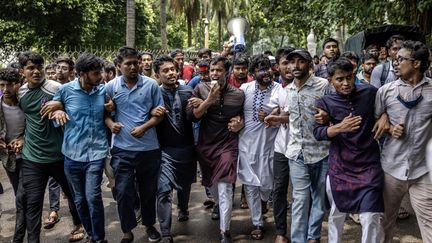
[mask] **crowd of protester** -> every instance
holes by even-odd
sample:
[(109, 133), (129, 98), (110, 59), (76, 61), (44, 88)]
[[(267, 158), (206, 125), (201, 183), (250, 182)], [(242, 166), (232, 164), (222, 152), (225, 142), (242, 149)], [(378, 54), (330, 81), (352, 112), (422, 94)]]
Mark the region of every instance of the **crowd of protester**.
[[(207, 197), (204, 206), (212, 208), (211, 219), (219, 220), (220, 243), (232, 242), (231, 223), (235, 183), (242, 183), (241, 207), (250, 209), (251, 230), (250, 237), (254, 240), (264, 239), (264, 218), (271, 200), (276, 236), (273, 242), (320, 243), (323, 218), (328, 214), (328, 242), (342, 242), (344, 221), (348, 215), (362, 226), (361, 241), (365, 243), (391, 242), (397, 218), (410, 216), (400, 204), (407, 193), (415, 213), (423, 242), (432, 242), (432, 183), (426, 163), (426, 147), (432, 136), (432, 86), (429, 49), (422, 42), (406, 40), (402, 35), (389, 37), (386, 46), (369, 45), (360, 56), (353, 52), (341, 53), (338, 41), (329, 37), (323, 42), (323, 56), (311, 56), (307, 49), (288, 47), (278, 49), (274, 56), (268, 52), (251, 56), (233, 52), (228, 42), (220, 54), (205, 48), (199, 50), (197, 58), (186, 63), (182, 49), (176, 49), (169, 54), (156, 57), (151, 52), (141, 52), (129, 47), (120, 48), (112, 63), (90, 53), (83, 53), (75, 61), (63, 55), (51, 64), (46, 64), (42, 56), (34, 52), (22, 52), (16, 62), (0, 70), (0, 158), (15, 193), (16, 224), (13, 242), (23, 242), (26, 235), (28, 242), (40, 242), (41, 227), (52, 228), (58, 222), (61, 192), (67, 201), (74, 224), (68, 241), (106, 242), (104, 208), (101, 185), (105, 174), (117, 206), (123, 243), (134, 242), (133, 230), (139, 223), (144, 224), (149, 241), (174, 242), (171, 230), (174, 195), (177, 195), (178, 222), (184, 222), (195, 216), (189, 214), (191, 186), (199, 176)], [(48, 184), (50, 211), (48, 216), (42, 220), (44, 196)], [(288, 202), (288, 185), (292, 183), (292, 204)], [(291, 210), (291, 229), (287, 229), (287, 210)]]

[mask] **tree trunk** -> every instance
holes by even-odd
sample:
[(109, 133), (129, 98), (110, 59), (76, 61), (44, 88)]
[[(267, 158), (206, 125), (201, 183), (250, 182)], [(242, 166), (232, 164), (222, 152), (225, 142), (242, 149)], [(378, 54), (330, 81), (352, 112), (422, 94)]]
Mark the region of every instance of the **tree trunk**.
[(190, 15), (187, 14), (186, 19), (187, 17), (187, 29), (188, 47), (191, 47), (192, 45), (192, 20), (190, 16)]
[(168, 49), (167, 40), (166, 20), (166, 5), (167, 1), (165, 0), (160, 0), (160, 23), (161, 41), (161, 47), (163, 50), (167, 50)]
[(218, 11), (218, 17), (217, 15), (218, 21), (218, 47), (221, 48), (222, 46), (222, 20), (221, 11)]
[(126, 3), (127, 4), (126, 9), (127, 13), (126, 34), (126, 46), (134, 48), (135, 46), (135, 22), (136, 18), (135, 11), (135, 0), (127, 0)]

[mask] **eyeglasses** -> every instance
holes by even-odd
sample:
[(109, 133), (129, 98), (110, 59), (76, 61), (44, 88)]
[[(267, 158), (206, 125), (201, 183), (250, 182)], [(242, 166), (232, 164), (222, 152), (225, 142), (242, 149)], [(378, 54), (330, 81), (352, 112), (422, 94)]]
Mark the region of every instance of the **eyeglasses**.
[(395, 61), (398, 61), (396, 62), (400, 63), (404, 61), (415, 61), (416, 59), (409, 57), (410, 58), (399, 56), (398, 56)]

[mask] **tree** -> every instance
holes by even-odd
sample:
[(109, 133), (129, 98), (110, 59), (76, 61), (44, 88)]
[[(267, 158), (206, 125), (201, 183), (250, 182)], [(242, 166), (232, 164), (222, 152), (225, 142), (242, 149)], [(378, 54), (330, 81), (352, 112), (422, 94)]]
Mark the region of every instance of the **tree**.
[(167, 41), (166, 18), (166, 0), (160, 0), (160, 27), (161, 39), (161, 43), (162, 49), (168, 49)]
[(180, 16), (185, 16), (187, 25), (187, 30), (188, 46), (191, 47), (192, 45), (192, 27), (196, 25), (196, 24), (201, 18), (201, 4), (199, 0), (171, 0), (171, 10), (172, 8), (175, 15)]
[(126, 25), (126, 45), (133, 48), (135, 47), (135, 18), (136, 20), (135, 9), (136, 7), (135, 0), (127, 0), (126, 3), (126, 14), (127, 18)]

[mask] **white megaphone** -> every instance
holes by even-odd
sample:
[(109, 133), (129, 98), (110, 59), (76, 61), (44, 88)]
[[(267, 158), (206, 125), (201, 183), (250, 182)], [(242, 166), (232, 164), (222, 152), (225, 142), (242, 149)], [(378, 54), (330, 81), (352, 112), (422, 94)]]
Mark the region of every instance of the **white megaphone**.
[(227, 27), (230, 34), (234, 36), (234, 44), (233, 46), (234, 52), (244, 52), (246, 48), (244, 34), (247, 28), (247, 23), (246, 19), (240, 17), (236, 17), (231, 19), (228, 23)]

